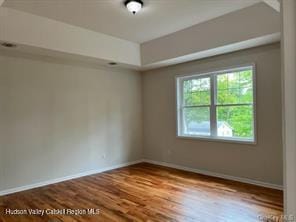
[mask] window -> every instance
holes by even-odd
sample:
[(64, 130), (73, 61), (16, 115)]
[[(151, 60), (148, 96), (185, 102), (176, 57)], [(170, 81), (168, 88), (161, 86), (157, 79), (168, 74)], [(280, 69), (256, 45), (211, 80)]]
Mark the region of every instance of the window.
[(178, 129), (178, 136), (185, 137), (206, 138), (236, 141), (255, 142), (255, 119), (254, 66), (247, 66), (227, 70), (203, 74), (187, 76), (177, 77), (177, 97)]

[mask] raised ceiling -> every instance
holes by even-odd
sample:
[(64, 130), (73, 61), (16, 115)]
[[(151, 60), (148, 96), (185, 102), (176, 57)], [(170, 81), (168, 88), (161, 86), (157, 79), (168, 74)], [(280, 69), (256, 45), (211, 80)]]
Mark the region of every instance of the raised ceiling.
[(142, 11), (136, 15), (133, 15), (124, 9), (123, 0), (5, 0), (3, 6), (45, 17), (70, 24), (131, 41), (141, 43), (172, 33), (197, 24), (220, 16), (249, 6), (261, 1), (259, 0), (144, 0), (145, 5)]

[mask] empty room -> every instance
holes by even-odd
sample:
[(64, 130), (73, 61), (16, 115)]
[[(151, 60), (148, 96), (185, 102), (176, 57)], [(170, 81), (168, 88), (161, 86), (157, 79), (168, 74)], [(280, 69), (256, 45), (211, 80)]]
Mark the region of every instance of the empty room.
[(0, 222), (119, 222), (124, 221), (177, 222), (296, 222), (296, 4), (296, 0), (0, 0)]

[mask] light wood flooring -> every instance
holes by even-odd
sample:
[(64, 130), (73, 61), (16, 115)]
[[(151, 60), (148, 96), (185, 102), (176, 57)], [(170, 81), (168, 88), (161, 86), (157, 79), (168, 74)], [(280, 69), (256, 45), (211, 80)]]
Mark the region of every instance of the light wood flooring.
[[(283, 195), (282, 191), (275, 190), (237, 182), (202, 175), (145, 163), (138, 164), (98, 174), (47, 186), (0, 197), (0, 221), (14, 222), (41, 221), (51, 222), (66, 221), (81, 221), (107, 222), (112, 221), (116, 222), (127, 221), (156, 221), (163, 222), (167, 221), (194, 222), (250, 222), (261, 221), (259, 215), (281, 215), (283, 211)], [(50, 215), (36, 216), (25, 215), (21, 216), (3, 215), (6, 209), (71, 209), (75, 210), (82, 209), (99, 209), (99, 214), (93, 215)]]

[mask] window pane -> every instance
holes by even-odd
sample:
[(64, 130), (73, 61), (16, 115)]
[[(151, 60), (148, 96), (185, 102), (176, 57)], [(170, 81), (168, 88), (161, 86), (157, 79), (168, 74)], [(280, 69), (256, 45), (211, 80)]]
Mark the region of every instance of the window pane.
[(223, 106), (217, 107), (217, 132), (218, 136), (223, 137), (229, 137), (238, 138), (236, 137), (247, 139), (253, 139), (254, 135), (253, 122), (253, 109), (252, 105), (247, 105), (245, 106)]
[(184, 100), (183, 102), (184, 106), (204, 105), (209, 105), (211, 100), (210, 95), (210, 78), (197, 78), (199, 79), (195, 79), (185, 80), (183, 83), (183, 96)]
[(230, 104), (249, 103), (253, 103), (253, 76), (252, 69), (248, 69), (248, 70), (223, 74), (217, 76), (217, 104)]
[(183, 110), (184, 120), (184, 124), (183, 128), (184, 132), (182, 133), (189, 135), (202, 135), (209, 136), (210, 134), (210, 108), (208, 107), (198, 107), (194, 108), (184, 108)]

